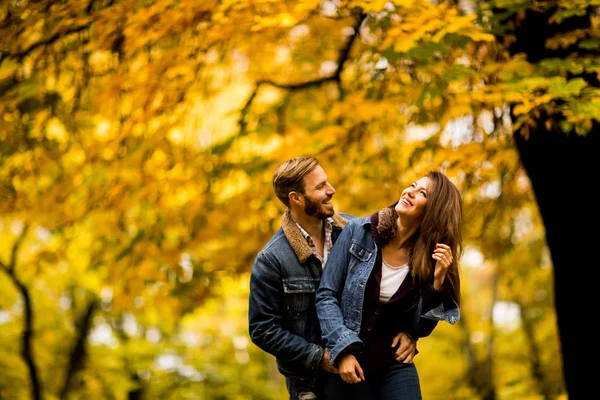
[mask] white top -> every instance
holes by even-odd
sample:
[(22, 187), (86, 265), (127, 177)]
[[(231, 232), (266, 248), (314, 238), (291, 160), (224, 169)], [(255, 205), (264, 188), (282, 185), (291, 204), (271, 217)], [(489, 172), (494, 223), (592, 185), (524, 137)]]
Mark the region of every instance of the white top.
[(380, 285), (380, 290), (379, 299), (381, 303), (387, 303), (398, 289), (406, 277), (409, 271), (408, 263), (400, 266), (391, 266), (384, 260), (382, 260), (382, 275)]

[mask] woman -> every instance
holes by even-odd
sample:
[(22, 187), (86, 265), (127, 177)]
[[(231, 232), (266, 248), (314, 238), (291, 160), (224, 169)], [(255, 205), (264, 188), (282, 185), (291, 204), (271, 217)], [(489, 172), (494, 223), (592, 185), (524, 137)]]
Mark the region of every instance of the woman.
[(416, 368), (412, 362), (412, 355), (398, 349), (400, 333), (404, 332), (414, 341), (431, 333), (440, 319), (453, 324), (459, 319), (460, 283), (457, 261), (462, 254), (462, 201), (459, 191), (442, 172), (432, 171), (404, 189), (398, 202), (368, 217), (352, 220), (346, 225), (328, 258), (316, 297), (317, 312), (332, 364), (338, 367), (340, 375), (329, 381), (327, 385), (328, 399), (421, 399), (420, 383)]

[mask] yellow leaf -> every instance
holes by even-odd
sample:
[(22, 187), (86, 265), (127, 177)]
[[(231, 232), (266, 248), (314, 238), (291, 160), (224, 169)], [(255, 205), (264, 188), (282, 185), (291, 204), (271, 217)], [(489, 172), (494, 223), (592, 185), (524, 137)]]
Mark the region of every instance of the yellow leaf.
[(530, 102), (526, 102), (515, 106), (513, 111), (515, 116), (516, 115), (520, 115), (528, 113), (532, 108), (533, 108), (534, 104)]

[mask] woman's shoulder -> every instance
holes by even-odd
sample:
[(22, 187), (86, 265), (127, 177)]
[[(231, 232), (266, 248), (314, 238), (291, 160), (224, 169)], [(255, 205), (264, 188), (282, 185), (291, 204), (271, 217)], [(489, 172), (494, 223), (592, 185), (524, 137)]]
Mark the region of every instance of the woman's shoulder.
[(368, 217), (357, 217), (352, 220), (348, 222), (345, 229), (349, 230), (352, 238), (355, 240), (362, 240), (367, 236), (371, 236), (371, 218), (367, 216)]
[(368, 224), (370, 224), (370, 216), (364, 217), (360, 216), (362, 217), (356, 217), (348, 221), (348, 225), (350, 225), (354, 227), (359, 227)]

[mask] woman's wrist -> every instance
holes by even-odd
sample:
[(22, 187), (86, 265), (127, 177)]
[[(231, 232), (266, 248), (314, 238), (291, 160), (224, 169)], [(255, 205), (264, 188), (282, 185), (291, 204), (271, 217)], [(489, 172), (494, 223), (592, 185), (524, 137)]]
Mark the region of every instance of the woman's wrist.
[(433, 284), (433, 288), (437, 291), (440, 291), (442, 289), (443, 285), (443, 280), (434, 280)]

